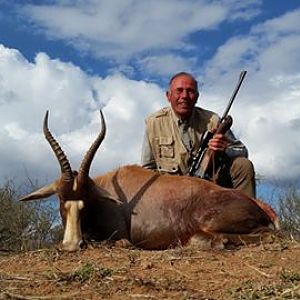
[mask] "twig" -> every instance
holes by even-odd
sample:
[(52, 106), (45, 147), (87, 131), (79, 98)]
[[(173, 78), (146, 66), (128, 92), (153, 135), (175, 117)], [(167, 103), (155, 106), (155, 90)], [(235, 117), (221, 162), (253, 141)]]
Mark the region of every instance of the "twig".
[(296, 291), (298, 297), (300, 294), (300, 284), (292, 288), (288, 289), (281, 293), (281, 297), (284, 298), (282, 297), (290, 293), (295, 293)]
[(196, 256), (194, 257), (177, 257), (167, 258), (164, 260), (168, 261), (183, 260), (194, 260), (203, 259), (203, 256)]
[(246, 263), (244, 263), (246, 266), (254, 270), (260, 274), (268, 278), (271, 278), (272, 276), (262, 271), (257, 268)]
[[(39, 296), (28, 296), (12, 293), (11, 293), (7, 291), (3, 291), (0, 295), (1, 298), (0, 299), (5, 299), (24, 300), (52, 300), (58, 299), (56, 300), (65, 299), (72, 299), (80, 293), (78, 292), (74, 293), (62, 294), (57, 295)], [(85, 299), (83, 298), (82, 298), (80, 299)]]
[(10, 253), (14, 253), (17, 251), (8, 250), (10, 249), (0, 248), (0, 252)]
[(130, 297), (133, 298), (144, 298), (151, 299), (155, 299), (157, 298), (149, 294), (131, 294)]
[(7, 276), (3, 275), (5, 276), (0, 276), (1, 280), (9, 281), (13, 280), (12, 281), (14, 280), (19, 281), (32, 281), (33, 279), (28, 277), (16, 276)]

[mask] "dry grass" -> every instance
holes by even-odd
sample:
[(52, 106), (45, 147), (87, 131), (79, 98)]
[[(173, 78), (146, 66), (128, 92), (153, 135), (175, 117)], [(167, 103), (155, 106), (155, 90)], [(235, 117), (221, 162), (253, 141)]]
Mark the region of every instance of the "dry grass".
[(201, 251), (195, 248), (179, 248), (162, 251), (144, 251), (136, 249), (127, 249), (101, 245), (75, 253), (62, 253), (54, 249), (43, 250), (11, 255), (6, 253), (0, 254), (0, 299), (149, 299), (275, 299), (300, 299), (300, 244), (294, 241), (283, 239), (277, 239), (271, 243), (250, 247), (244, 247), (237, 251)]

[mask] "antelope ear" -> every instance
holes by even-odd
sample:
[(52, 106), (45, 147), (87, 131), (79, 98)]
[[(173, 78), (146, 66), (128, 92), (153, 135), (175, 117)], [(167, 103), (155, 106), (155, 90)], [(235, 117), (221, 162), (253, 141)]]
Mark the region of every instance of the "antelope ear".
[(54, 182), (37, 190), (19, 199), (19, 201), (25, 201), (42, 199), (47, 198), (53, 195), (57, 192), (57, 184), (58, 183)]

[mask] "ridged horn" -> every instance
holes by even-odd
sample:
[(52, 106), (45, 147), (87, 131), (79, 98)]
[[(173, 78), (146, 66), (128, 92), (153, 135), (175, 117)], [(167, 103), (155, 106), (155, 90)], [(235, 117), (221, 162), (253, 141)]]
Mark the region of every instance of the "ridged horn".
[(91, 164), (94, 157), (105, 136), (106, 130), (106, 126), (103, 114), (101, 110), (100, 109), (101, 125), (101, 130), (96, 139), (93, 143), (90, 148), (87, 152), (81, 164), (78, 175), (78, 181), (81, 182), (85, 181), (88, 177)]
[(63, 181), (73, 181), (74, 178), (71, 167), (66, 155), (65, 154), (58, 143), (52, 135), (48, 127), (48, 118), (49, 112), (47, 109), (44, 120), (43, 129), (44, 135), (47, 140), (49, 143), (53, 151), (59, 162), (63, 179), (65, 180)]

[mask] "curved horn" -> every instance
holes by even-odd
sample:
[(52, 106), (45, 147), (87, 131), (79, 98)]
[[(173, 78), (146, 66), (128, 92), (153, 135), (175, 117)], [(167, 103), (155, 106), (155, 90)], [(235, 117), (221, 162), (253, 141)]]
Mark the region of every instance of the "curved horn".
[(87, 152), (81, 164), (78, 175), (78, 180), (81, 182), (87, 179), (89, 175), (89, 172), (91, 164), (95, 154), (102, 142), (105, 136), (106, 130), (106, 126), (103, 114), (101, 110), (100, 109), (101, 123), (102, 127), (100, 132), (96, 139), (93, 143), (90, 148)]
[(66, 181), (72, 181), (74, 178), (70, 164), (66, 156), (58, 143), (52, 135), (48, 128), (48, 115), (49, 113), (47, 109), (46, 114), (44, 120), (43, 129), (44, 135), (47, 140), (49, 143), (53, 151), (59, 162), (63, 179)]

